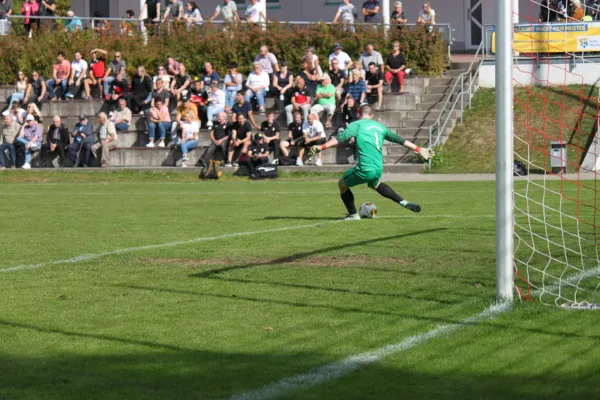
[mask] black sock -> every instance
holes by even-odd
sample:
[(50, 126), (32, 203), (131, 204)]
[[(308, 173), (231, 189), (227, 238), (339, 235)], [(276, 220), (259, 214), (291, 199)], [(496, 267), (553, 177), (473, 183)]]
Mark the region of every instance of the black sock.
[(354, 196), (351, 190), (349, 188), (347, 191), (341, 194), (341, 197), (347, 209), (348, 213), (348, 214), (352, 215), (357, 213), (354, 201)]
[(399, 203), (404, 199), (399, 195), (390, 187), (384, 183), (380, 183), (376, 190), (379, 194), (397, 203)]

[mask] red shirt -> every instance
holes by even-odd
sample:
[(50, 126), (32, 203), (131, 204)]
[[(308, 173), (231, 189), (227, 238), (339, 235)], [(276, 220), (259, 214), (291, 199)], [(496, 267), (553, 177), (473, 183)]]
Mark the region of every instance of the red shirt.
[(55, 63), (53, 67), (53, 70), (57, 72), (56, 77), (57, 75), (57, 79), (65, 79), (69, 77), (71, 68), (71, 64), (68, 60), (64, 60), (60, 63)]
[(104, 77), (105, 71), (105, 62), (103, 58), (99, 58), (95, 61), (90, 61), (90, 67), (94, 77), (96, 78), (100, 78)]

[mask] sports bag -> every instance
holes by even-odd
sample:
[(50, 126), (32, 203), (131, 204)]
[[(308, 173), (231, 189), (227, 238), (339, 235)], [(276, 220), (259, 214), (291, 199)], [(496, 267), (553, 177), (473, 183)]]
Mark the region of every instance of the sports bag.
[(256, 173), (257, 179), (273, 179), (278, 178), (278, 170), (276, 165), (267, 165), (265, 166), (260, 166), (256, 168)]
[(221, 161), (210, 160), (209, 165), (204, 167), (200, 173), (199, 178), (203, 180), (218, 180), (222, 175), (222, 171), (220, 171)]

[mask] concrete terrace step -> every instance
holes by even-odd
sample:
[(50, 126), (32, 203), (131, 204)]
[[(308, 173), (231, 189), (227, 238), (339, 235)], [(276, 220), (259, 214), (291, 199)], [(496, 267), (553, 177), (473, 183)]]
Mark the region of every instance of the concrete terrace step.
[(454, 69), (448, 70), (445, 72), (445, 76), (451, 78), (455, 78), (468, 71), (468, 68), (462, 68), (460, 69)]

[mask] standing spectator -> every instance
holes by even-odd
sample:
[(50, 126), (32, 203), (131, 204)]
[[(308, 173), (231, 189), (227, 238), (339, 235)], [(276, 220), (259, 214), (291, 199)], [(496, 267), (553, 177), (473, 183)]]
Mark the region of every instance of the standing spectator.
[(265, 137), (263, 133), (259, 132), (254, 136), (254, 140), (250, 147), (248, 152), (248, 156), (245, 161), (245, 163), (249, 170), (251, 179), (256, 179), (256, 168), (260, 166), (264, 166), (269, 164), (269, 156), (270, 156), (268, 143), (265, 141)]
[(25, 164), (21, 167), (24, 169), (30, 169), (31, 165), (30, 164), (33, 152), (40, 150), (43, 138), (42, 128), (35, 120), (35, 119), (32, 115), (28, 115), (25, 120), (25, 124), (21, 127), (21, 131), (15, 141), (24, 147), (25, 155)]
[[(322, 124), (314, 114), (309, 114), (307, 120), (303, 125), (304, 144), (304, 148), (300, 149), (299, 153), (299, 157), (301, 162), (297, 165), (303, 165), (302, 161), (304, 154), (304, 150), (313, 146), (314, 145), (320, 145), (326, 143), (326, 136), (324, 128)], [(316, 160), (315, 165), (322, 166), (322, 160), (321, 153), (319, 153)]]
[(45, 80), (41, 77), (37, 71), (33, 71), (27, 87), (25, 96), (24, 103), (32, 102), (36, 104), (40, 109), (43, 102), (46, 98), (47, 93)]
[(319, 75), (315, 69), (311, 66), (311, 62), (308, 60), (304, 60), (302, 64), (302, 70), (299, 72), (298, 77), (303, 79), (305, 84), (311, 92), (311, 93), (315, 93), (318, 83), (319, 79)]
[(419, 15), (417, 19), (417, 24), (430, 25), (434, 25), (436, 24), (435, 19), (435, 11), (433, 10), (428, 2), (424, 3), (423, 8)]
[(313, 95), (309, 88), (307, 87), (303, 78), (299, 76), (296, 81), (296, 86), (294, 90), (293, 88), (291, 99), (291, 104), (286, 107), (286, 117), (288, 125), (292, 123), (294, 111), (302, 111), (304, 120), (307, 120), (311, 105)]
[(135, 14), (134, 10), (128, 9), (126, 12), (125, 16), (125, 20), (120, 23), (119, 28), (121, 36), (129, 36), (129, 37), (133, 36), (134, 26), (136, 25), (134, 20)]
[(339, 102), (344, 92), (344, 86), (346, 82), (344, 70), (343, 72), (339, 67), (339, 61), (335, 58), (331, 63), (332, 68), (329, 73), (331, 80), (331, 82), (335, 88), (336, 96), (337, 101)]
[(38, 31), (40, 25), (39, 18), (34, 18), (39, 15), (39, 5), (36, 0), (25, 0), (21, 8), (21, 15), (25, 16), (24, 23), (25, 34), (32, 38), (32, 25), (37, 24)]
[(235, 1), (229, 0), (224, 0), (218, 4), (213, 15), (210, 19), (210, 22), (217, 18), (219, 14), (222, 14), (223, 20), (227, 23), (231, 24), (240, 21), (240, 18), (238, 14), (237, 7)]
[(227, 158), (227, 151), (229, 136), (229, 127), (227, 123), (227, 114), (224, 112), (220, 112), (217, 116), (217, 121), (210, 133), (210, 139), (211, 143), (201, 158), (201, 163), (205, 166), (209, 165), (210, 160), (214, 159), (216, 150), (220, 148), (225, 159)]
[(408, 21), (403, 11), (403, 3), (400, 1), (396, 1), (395, 4), (395, 8), (391, 15), (391, 23), (394, 24), (398, 25), (399, 28), (404, 26)]
[(120, 51), (115, 51), (114, 59), (110, 62), (105, 74), (103, 81), (103, 86), (105, 97), (108, 100), (109, 86), (115, 79), (119, 75), (121, 75), (121, 78), (127, 81), (126, 68), (126, 62), (122, 59), (122, 55)]
[(257, 0), (250, 0), (250, 4), (248, 4), (246, 9), (245, 18), (248, 23), (255, 23), (253, 24), (266, 23), (267, 19), (263, 11), (262, 6)]
[(57, 152), (59, 155), (60, 167), (64, 167), (65, 163), (65, 153), (70, 143), (69, 129), (63, 124), (61, 119), (58, 115), (53, 118), (53, 124), (49, 128), (47, 134), (46, 142), (42, 147), (42, 159), (44, 159), (44, 155)]
[(365, 52), (362, 53), (359, 60), (364, 70), (367, 71), (369, 68), (369, 64), (373, 62), (380, 71), (384, 73), (384, 64), (383, 59), (381, 55), (378, 51), (375, 51), (372, 44), (367, 44), (365, 48)]
[(349, 27), (350, 31), (355, 32), (354, 23), (357, 18), (357, 11), (355, 6), (349, 2), (351, 0), (343, 0), (342, 5), (341, 3), (336, 14), (333, 21), (334, 24), (337, 23), (340, 18), (345, 27)]
[(189, 151), (197, 147), (199, 143), (198, 136), (200, 128), (200, 124), (192, 111), (190, 111), (184, 114), (184, 118), (181, 124), (182, 135), (180, 143), (181, 150), (182, 156), (182, 160), (181, 167), (187, 167), (187, 164)]
[(267, 119), (261, 125), (261, 132), (263, 133), (265, 142), (270, 150), (271, 149), (274, 156), (273, 163), (276, 164), (278, 163), (280, 149), (281, 131), (279, 124), (275, 119), (275, 116), (273, 112), (269, 112), (267, 115)]
[(12, 0), (0, 0), (0, 20), (5, 20), (10, 16), (13, 14), (12, 5)]
[[(140, 12), (139, 20), (144, 22), (149, 25), (156, 25), (157, 31), (161, 20), (162, 13), (161, 12), (161, 0), (145, 0)], [(143, 19), (144, 15), (148, 15), (146, 19)]]
[(369, 64), (369, 69), (366, 74), (366, 89), (370, 95), (376, 94), (378, 103), (376, 110), (382, 110), (383, 94), (383, 89), (384, 75), (376, 66), (373, 62)]
[(236, 101), (232, 108), (232, 121), (236, 122), (239, 115), (243, 115), (245, 120), (249, 120), (253, 128), (257, 129), (258, 126), (253, 117), (253, 113), (251, 104), (245, 100), (244, 91), (240, 90), (237, 94)]
[(75, 52), (75, 60), (71, 64), (71, 72), (69, 82), (69, 87), (68, 91), (65, 95), (65, 98), (71, 100), (75, 98), (79, 93), (81, 89), (82, 84), (87, 75), (88, 67), (88, 63), (82, 59), (82, 54), (79, 52)]
[(225, 102), (225, 93), (220, 89), (218, 82), (213, 82), (210, 87), (210, 91), (208, 93), (207, 121), (207, 128), (211, 129), (213, 125), (213, 117), (220, 112), (224, 111), (226, 103)]
[[(41, 0), (39, 12), (40, 16), (49, 17), (54, 17), (56, 9), (56, 0)], [(47, 24), (50, 28), (50, 32), (54, 32), (56, 23), (54, 19), (44, 19), (42, 22), (43, 26)]]
[[(281, 142), (280, 148), (285, 157), (289, 156), (291, 148), (303, 148), (304, 143), (303, 126), (303, 119), (302, 115), (299, 111), (295, 111), (293, 115), (294, 121), (288, 125), (288, 140)], [(302, 159), (299, 156), (296, 161), (296, 165), (303, 165)]]
[(183, 5), (181, 1), (177, 0), (167, 0), (168, 4), (166, 8), (162, 22), (164, 23), (171, 19), (174, 21), (179, 21), (183, 20)]
[(238, 65), (235, 61), (230, 66), (229, 73), (225, 75), (224, 82), (226, 99), (226, 103), (228, 110), (231, 110), (236, 100), (237, 92), (242, 89), (243, 82), (243, 78), (242, 74), (237, 71)]
[(104, 15), (99, 11), (95, 11), (93, 15), (94, 19), (92, 20), (94, 32), (101, 35), (110, 33), (112, 30), (112, 26), (109, 21), (105, 19)]
[(175, 76), (176, 77), (172, 80), (171, 89), (171, 94), (178, 100), (180, 99), (183, 91), (187, 91), (191, 89), (192, 79), (190, 75), (187, 72), (186, 68), (184, 64), (179, 64), (179, 74)]
[(362, 14), (364, 17), (364, 23), (379, 23), (380, 2), (377, 0), (368, 0), (363, 3), (362, 10)]
[(331, 81), (329, 75), (325, 74), (322, 78), (321, 82), (316, 91), (315, 98), (316, 102), (314, 106), (311, 108), (310, 113), (318, 116), (325, 111), (327, 116), (325, 128), (331, 128), (331, 123), (336, 107), (336, 90)]
[(138, 66), (136, 74), (133, 79), (130, 94), (128, 95), (129, 107), (133, 113), (138, 113), (146, 111), (150, 108), (151, 104), (152, 84), (152, 78), (147, 73), (143, 66)]
[(153, 100), (153, 105), (150, 111), (150, 120), (148, 124), (148, 130), (149, 142), (145, 147), (154, 148), (155, 146), (155, 133), (158, 128), (159, 140), (158, 147), (165, 147), (165, 138), (167, 129), (171, 129), (171, 120), (168, 107), (165, 105), (161, 97), (155, 97)]
[(254, 62), (255, 64), (258, 63), (260, 64), (262, 71), (266, 72), (269, 76), (269, 80), (270, 82), (274, 73), (280, 70), (276, 56), (272, 53), (270, 53), (267, 46), (264, 45), (260, 47), (260, 53), (255, 57)]
[(329, 63), (329, 70), (333, 69), (332, 62), (336, 59), (338, 62), (339, 68), (344, 71), (345, 71), (352, 67), (353, 63), (351, 58), (346, 52), (342, 51), (342, 45), (339, 43), (334, 43), (334, 51), (330, 54), (328, 59)]
[[(227, 163), (224, 165), (231, 168), (234, 154), (237, 149), (241, 149), (238, 155), (238, 160), (241, 155), (246, 154), (251, 143), (252, 126), (245, 118), (243, 114), (237, 114), (237, 121), (231, 127), (231, 134), (229, 142)], [(233, 164), (234, 168), (239, 166), (237, 159)]]
[(153, 90), (157, 90), (158, 88), (156, 83), (159, 79), (163, 81), (163, 87), (166, 88), (170, 87), (172, 79), (171, 78), (168, 74), (165, 67), (161, 65), (162, 66), (158, 66), (157, 71), (157, 75), (152, 78), (153, 88)]
[(68, 21), (65, 25), (64, 32), (70, 33), (79, 32), (83, 31), (83, 25), (80, 19), (81, 18), (76, 17), (73, 11), (68, 11), (67, 13)]
[(220, 77), (218, 73), (213, 69), (212, 63), (208, 62), (204, 62), (204, 67), (205, 71), (202, 77), (202, 86), (201, 86), (203, 91), (207, 92), (211, 86), (212, 83), (215, 82), (220, 83)]
[(389, 86), (392, 78), (395, 77), (400, 85), (400, 93), (404, 95), (404, 83), (406, 63), (406, 59), (404, 55), (400, 50), (400, 44), (398, 41), (394, 41), (392, 44), (393, 49), (391, 54), (387, 58), (385, 67), (386, 71), (384, 77), (386, 84)]
[(115, 111), (109, 121), (114, 124), (116, 131), (128, 131), (132, 118), (132, 114), (131, 110), (127, 106), (127, 101), (125, 98), (121, 98), (118, 103), (119, 105)]
[(192, 27), (197, 26), (201, 26), (203, 23), (203, 18), (198, 7), (195, 2), (188, 2), (186, 6), (186, 11), (184, 15), (184, 19), (186, 22), (188, 31), (192, 29)]
[(353, 70), (352, 73), (352, 79), (348, 86), (347, 93), (360, 105), (367, 103), (365, 100), (367, 91), (367, 87), (365, 81), (360, 77), (360, 72)]
[(269, 77), (267, 73), (262, 70), (260, 63), (256, 62), (254, 64), (254, 71), (250, 73), (247, 79), (246, 84), (247, 90), (245, 96), (245, 101), (250, 102), (255, 96), (259, 107), (259, 112), (265, 112), (264, 98), (266, 94), (269, 89)]
[(12, 168), (16, 168), (16, 154), (15, 147), (14, 143), (20, 131), (21, 127), (17, 122), (15, 122), (11, 116), (7, 114), (4, 117), (4, 124), (2, 128), (0, 139), (0, 169), (5, 169), (4, 160), (4, 153), (8, 148), (10, 156), (10, 161), (12, 165)]
[[(75, 126), (72, 135), (74, 139), (72, 143), (68, 147), (69, 157), (74, 167), (82, 166), (87, 167), (88, 166), (92, 147), (94, 143), (94, 138), (93, 125), (88, 119), (86, 115), (82, 114), (79, 117), (79, 121)], [(83, 153), (83, 157), (81, 157), (81, 153)]]
[(19, 100), (22, 104), (24, 101), (28, 84), (28, 81), (23, 71), (18, 71), (14, 88), (15, 91), (10, 95), (7, 103), (7, 107), (10, 108), (14, 100)]
[[(107, 53), (101, 49), (92, 49), (90, 52), (91, 59), (89, 63), (89, 76), (84, 81), (85, 94), (83, 96), (83, 100), (92, 99), (91, 92), (91, 87), (94, 86), (98, 88), (100, 98), (103, 98), (103, 86), (102, 84), (106, 71), (105, 57)], [(98, 56), (98, 54), (102, 54), (102, 56)]]
[(98, 142), (93, 145), (91, 149), (94, 158), (98, 159), (97, 151), (102, 150), (101, 167), (105, 168), (109, 166), (109, 155), (110, 151), (116, 149), (118, 146), (118, 140), (117, 131), (113, 122), (108, 119), (107, 114), (101, 111), (98, 115), (100, 125), (98, 129)]
[(572, 0), (571, 4), (572, 10), (570, 17), (572, 21), (581, 21), (585, 15), (585, 12), (580, 0)]
[(586, 14), (591, 17), (592, 17), (592, 21), (600, 21), (600, 0), (588, 0), (586, 4), (586, 9), (587, 13)]
[(47, 90), (51, 101), (57, 101), (57, 97), (55, 92), (55, 88), (59, 85), (62, 87), (61, 98), (65, 98), (64, 97), (67, 91), (70, 76), (71, 72), (71, 63), (65, 59), (65, 55), (62, 51), (57, 54), (57, 60), (53, 67), (53, 79), (48, 80), (46, 83)]
[(280, 71), (273, 74), (271, 89), (271, 93), (275, 96), (275, 101), (277, 105), (278, 110), (284, 111), (287, 104), (285, 104), (286, 98), (290, 90), (293, 86), (293, 81), (294, 77), (288, 70), (287, 63), (282, 61)]

